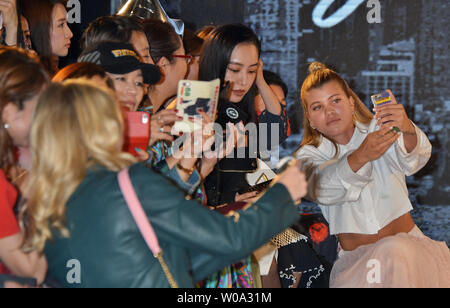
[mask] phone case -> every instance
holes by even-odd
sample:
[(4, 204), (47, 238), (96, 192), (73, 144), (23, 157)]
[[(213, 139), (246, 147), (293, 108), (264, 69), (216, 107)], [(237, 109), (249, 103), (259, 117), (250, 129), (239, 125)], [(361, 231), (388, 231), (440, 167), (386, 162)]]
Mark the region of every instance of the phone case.
[(150, 115), (146, 112), (125, 112), (125, 121), (126, 123), (125, 134), (124, 151), (136, 156), (138, 155), (135, 149), (137, 148), (145, 152), (147, 149), (150, 137)]
[(391, 103), (392, 103), (389, 93), (386, 91), (379, 94), (372, 95), (371, 98), (374, 107), (385, 105)]
[(200, 128), (191, 120), (202, 117), (198, 114), (200, 110), (206, 113), (210, 118), (214, 120), (216, 114), (220, 89), (220, 79), (216, 79), (209, 82), (201, 81), (181, 80), (178, 86), (177, 105), (178, 115), (184, 118), (183, 120), (175, 123), (174, 128), (176, 132), (191, 132)]
[[(374, 107), (377, 107), (392, 103), (392, 101), (390, 97), (389, 92), (385, 91), (384, 92), (377, 94), (371, 96), (372, 104), (373, 102)], [(388, 123), (393, 121), (385, 121), (387, 122), (383, 122), (383, 124)]]

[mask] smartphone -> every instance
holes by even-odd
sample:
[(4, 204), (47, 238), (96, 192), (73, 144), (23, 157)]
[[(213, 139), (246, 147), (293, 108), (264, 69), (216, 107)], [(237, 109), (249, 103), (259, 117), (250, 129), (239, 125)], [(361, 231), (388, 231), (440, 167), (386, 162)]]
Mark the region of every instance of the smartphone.
[(3, 21), (2, 12), (0, 12), (0, 30), (2, 30), (3, 26)]
[(138, 155), (136, 148), (146, 152), (150, 137), (150, 122), (151, 124), (150, 115), (146, 112), (135, 112), (125, 111), (125, 120), (126, 124), (125, 129), (124, 152), (125, 151), (135, 156), (139, 156)]
[[(377, 107), (392, 103), (389, 92), (385, 91), (384, 92), (377, 94), (371, 96), (372, 104), (373, 102), (374, 107)], [(382, 123), (383, 124), (387, 124), (385, 123), (393, 122), (391, 121), (387, 121)], [(399, 128), (395, 129), (398, 130), (398, 129)]]
[(182, 80), (178, 83), (177, 102), (177, 109), (179, 112), (179, 116), (183, 117), (183, 120), (175, 123), (174, 130), (178, 132), (192, 132), (202, 127), (192, 121), (196, 118), (201, 118), (199, 111), (202, 111), (208, 115), (211, 119), (215, 119), (218, 103), (220, 88), (220, 79), (216, 79), (209, 82), (202, 81)]
[(385, 91), (384, 92), (370, 96), (373, 104), (375, 108), (376, 107), (392, 103), (391, 99), (390, 98), (389, 92)]

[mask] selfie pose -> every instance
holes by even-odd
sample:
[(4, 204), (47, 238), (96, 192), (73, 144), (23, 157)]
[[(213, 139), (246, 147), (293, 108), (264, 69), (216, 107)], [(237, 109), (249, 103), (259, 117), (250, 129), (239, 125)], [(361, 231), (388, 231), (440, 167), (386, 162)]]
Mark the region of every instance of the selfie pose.
[[(306, 194), (306, 183), (304, 174), (295, 165), (280, 176), (279, 181), (253, 207), (227, 217), (203, 207), (197, 201), (185, 199), (185, 194), (160, 175), (136, 161), (130, 154), (121, 151), (123, 143), (123, 120), (120, 106), (110, 93), (87, 81), (74, 80), (58, 84), (53, 84), (41, 95), (34, 113), (31, 131), (32, 165), (26, 215), (21, 216), (22, 223), (28, 227), (25, 239), (25, 249), (44, 251), (48, 261), (50, 275), (64, 287), (193, 287), (194, 282), (243, 257), (294, 222), (299, 217), (294, 203)], [(123, 170), (128, 173), (132, 188), (143, 209), (141, 219), (149, 220), (163, 253), (157, 260), (147, 245), (129, 208), (118, 175)], [(67, 280), (68, 270), (66, 266), (69, 260), (78, 260), (81, 265), (80, 284), (72, 284)], [(61, 121), (48, 121), (49, 117)]]
[[(425, 236), (415, 224), (410, 214), (412, 208), (404, 176), (413, 175), (425, 166), (431, 156), (431, 145), (427, 137), (408, 117), (403, 106), (397, 102), (393, 94), (389, 92), (391, 104), (375, 107), (375, 116), (368, 110), (348, 85), (337, 73), (320, 63), (313, 63), (310, 67), (310, 74), (303, 83), (301, 97), (304, 114), (304, 138), (296, 156), (308, 165), (309, 198), (318, 203), (330, 226), (330, 233), (338, 235), (341, 251), (330, 276), (330, 287), (450, 287), (450, 252), (444, 242), (436, 242)], [(376, 267), (375, 272), (369, 272)]]

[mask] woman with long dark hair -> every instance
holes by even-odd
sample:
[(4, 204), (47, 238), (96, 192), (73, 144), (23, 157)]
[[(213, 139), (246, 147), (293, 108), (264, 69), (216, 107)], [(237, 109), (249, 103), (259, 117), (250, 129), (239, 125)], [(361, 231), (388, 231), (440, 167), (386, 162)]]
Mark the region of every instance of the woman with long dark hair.
[(4, 45), (8, 46), (13, 47), (17, 46), (22, 48), (31, 49), (31, 44), (29, 27), (28, 22), (22, 14), (22, 4), (23, 0), (0, 0), (0, 14), (2, 17), (2, 25), (0, 25), (0, 45)]
[[(263, 77), (263, 65), (260, 57), (261, 47), (260, 42), (255, 33), (245, 25), (233, 24), (216, 28), (210, 35), (203, 48), (199, 66), (199, 80), (208, 81), (220, 78), (223, 90), (218, 106), (218, 115), (216, 122), (220, 124), (224, 130), (229, 123), (253, 126), (264, 123), (268, 124), (277, 123), (279, 128), (284, 127), (285, 118), (283, 118), (280, 102), (265, 81)], [(208, 162), (211, 166), (204, 183), (207, 205), (216, 207), (237, 201), (253, 202), (257, 192), (246, 193), (241, 191), (250, 188), (245, 176), (246, 172), (253, 172), (257, 166), (256, 159), (258, 155), (255, 150), (255, 140), (257, 145), (258, 136), (253, 135), (244, 140), (244, 144), (238, 142), (233, 158), (226, 157), (222, 159)], [(229, 266), (202, 282), (201, 286), (210, 287), (253, 287), (258, 285), (257, 278), (254, 274), (251, 258), (247, 257), (236, 263)], [(257, 91), (261, 95), (267, 110), (258, 117), (255, 112), (254, 101)], [(277, 137), (282, 141), (285, 137), (285, 133), (282, 129)], [(238, 157), (244, 152), (245, 157)], [(267, 131), (269, 137), (271, 132)], [(270, 136), (268, 142), (271, 143)]]
[(29, 24), (32, 44), (33, 48), (41, 58), (41, 61), (51, 74), (55, 74), (58, 70), (59, 57), (64, 57), (68, 55), (73, 35), (67, 24), (67, 11), (64, 5), (65, 1), (49, 0), (24, 1), (23, 14), (27, 19)]
[[(220, 99), (218, 107), (218, 117), (216, 121), (224, 127), (228, 122), (235, 123), (241, 122), (245, 125), (252, 123), (260, 125), (265, 123), (268, 127), (265, 136), (250, 138), (244, 150), (245, 158), (237, 158), (240, 149), (236, 149), (234, 158), (224, 158), (216, 166), (214, 171), (206, 178), (205, 185), (208, 197), (208, 204), (214, 206), (237, 201), (247, 200), (255, 197), (255, 193), (239, 194), (240, 190), (244, 190), (250, 186), (245, 179), (245, 174), (256, 170), (256, 158), (258, 154), (254, 150), (250, 153), (251, 149), (257, 148), (259, 139), (264, 139), (269, 146), (276, 141), (271, 139), (271, 124), (278, 124), (279, 131), (277, 144), (282, 142), (286, 137), (285, 125), (286, 119), (282, 112), (282, 108), (280, 102), (270, 87), (265, 81), (263, 75), (263, 64), (260, 58), (261, 46), (259, 39), (251, 29), (243, 25), (237, 24), (220, 26), (214, 30), (205, 44), (200, 62), (199, 75), (199, 80), (209, 81), (220, 77), (222, 85), (229, 84), (228, 92), (225, 99)], [(266, 107), (265, 111), (258, 117), (255, 111), (254, 104), (255, 96), (259, 92)]]

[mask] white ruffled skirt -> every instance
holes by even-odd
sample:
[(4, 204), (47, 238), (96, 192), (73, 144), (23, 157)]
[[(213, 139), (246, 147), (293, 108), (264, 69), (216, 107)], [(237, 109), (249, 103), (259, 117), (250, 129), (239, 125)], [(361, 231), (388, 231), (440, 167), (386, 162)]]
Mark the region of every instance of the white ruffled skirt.
[(338, 258), (333, 267), (330, 279), (330, 287), (335, 288), (433, 288), (450, 288), (450, 252), (445, 242), (437, 242), (425, 236), (416, 225), (409, 233), (402, 233), (382, 239), (376, 243), (359, 247), (353, 251), (341, 251)]

